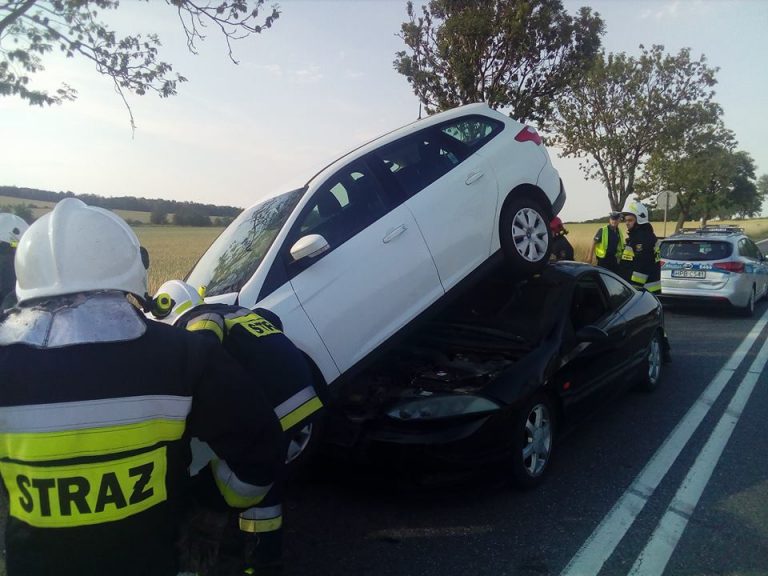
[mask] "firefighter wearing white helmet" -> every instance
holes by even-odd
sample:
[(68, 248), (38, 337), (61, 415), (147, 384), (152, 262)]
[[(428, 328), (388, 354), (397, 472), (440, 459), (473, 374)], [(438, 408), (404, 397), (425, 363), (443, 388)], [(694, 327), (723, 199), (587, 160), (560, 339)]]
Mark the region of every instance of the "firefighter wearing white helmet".
[(15, 303), (14, 289), (16, 280), (14, 266), (14, 257), (19, 240), (23, 234), (29, 227), (25, 220), (15, 214), (7, 213), (0, 213), (0, 311), (11, 306)]
[[(253, 377), (253, 386), (261, 389), (271, 404), (280, 422), (284, 434), (283, 451), (284, 460), (290, 463), (306, 446), (307, 432), (311, 433), (321, 413), (322, 403), (315, 390), (311, 371), (302, 353), (283, 333), (281, 320), (271, 311), (260, 308), (252, 310), (235, 305), (204, 303), (199, 291), (183, 281), (171, 280), (162, 285), (155, 296), (150, 315), (158, 320), (206, 336), (212, 343), (220, 343)], [(282, 558), (282, 483), (276, 481), (272, 489), (260, 504), (229, 518), (228, 522), (241, 531), (235, 535), (224, 533), (216, 562), (218, 571), (242, 573), (250, 569), (265, 575), (279, 572)], [(197, 501), (211, 503), (211, 494), (195, 493)], [(185, 544), (192, 549), (198, 549), (206, 543), (192, 540)], [(192, 521), (208, 518), (209, 514), (193, 516)], [(194, 533), (206, 532), (205, 528), (195, 527)], [(200, 475), (209, 474), (208, 468), (204, 468)]]
[(660, 269), (660, 259), (657, 247), (657, 238), (650, 223), (648, 210), (641, 202), (634, 200), (628, 200), (622, 212), (629, 233), (622, 252), (619, 268), (620, 275), (639, 289), (644, 289), (658, 296), (661, 292)]
[(146, 298), (146, 261), (136, 235), (116, 214), (67, 198), (31, 226), (21, 239), (16, 256), (18, 305), (0, 315), (0, 473), (10, 497), (6, 530), (6, 568), (8, 576), (76, 575), (133, 575), (176, 576), (179, 563), (174, 548), (182, 518), (191, 434), (206, 440), (220, 456), (219, 470), (228, 493), (245, 509), (259, 502), (267, 492), (280, 462), (280, 426), (269, 405), (236, 363), (219, 347), (197, 337), (145, 319), (126, 297)]

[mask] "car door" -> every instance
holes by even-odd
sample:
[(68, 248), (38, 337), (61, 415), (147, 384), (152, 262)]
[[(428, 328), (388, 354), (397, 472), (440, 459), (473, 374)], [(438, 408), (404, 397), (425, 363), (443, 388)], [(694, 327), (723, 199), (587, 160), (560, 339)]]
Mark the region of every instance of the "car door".
[[(594, 406), (613, 394), (611, 384), (619, 380), (626, 369), (626, 363), (623, 356), (625, 352), (626, 329), (620, 309), (610, 299), (599, 273), (588, 273), (579, 277), (574, 287), (570, 309), (570, 320), (573, 336), (570, 341), (570, 350), (564, 354), (567, 364), (564, 374), (569, 383), (569, 388), (564, 396), (564, 401), (569, 411), (582, 414), (590, 412)], [(596, 327), (605, 331), (608, 337), (603, 340), (583, 341), (578, 337), (580, 330), (588, 326)]]
[[(341, 372), (345, 371), (359, 361), (442, 295), (443, 291), (432, 259), (412, 215), (404, 205), (395, 205), (389, 201), (370, 163), (363, 158), (352, 162), (340, 170), (320, 186), (293, 226), (285, 247), (288, 275), (295, 294)], [(329, 244), (328, 250), (320, 255), (293, 261), (288, 254), (295, 241), (310, 234), (322, 235)]]
[(436, 265), (443, 286), (447, 291), (489, 257), (494, 218), (498, 201), (498, 192), (496, 178), (487, 161), (474, 152), (474, 148), (456, 137), (471, 126), (475, 131), (475, 141), (482, 139), (494, 129), (494, 120), (476, 120), (470, 126), (464, 118), (417, 133), (384, 148), (377, 153), (384, 164), (391, 167), (391, 172), (405, 196), (407, 206), (415, 218)]

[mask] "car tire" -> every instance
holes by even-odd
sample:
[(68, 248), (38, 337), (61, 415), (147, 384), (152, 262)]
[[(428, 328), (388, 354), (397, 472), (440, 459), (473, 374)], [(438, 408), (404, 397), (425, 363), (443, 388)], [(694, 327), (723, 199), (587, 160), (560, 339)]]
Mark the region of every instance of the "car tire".
[(287, 478), (292, 479), (299, 478), (311, 464), (319, 450), (325, 427), (325, 414), (323, 410), (314, 416), (311, 422), (293, 431), (287, 439), (285, 474)]
[(541, 484), (548, 470), (554, 446), (555, 422), (555, 414), (552, 403), (548, 396), (542, 393), (536, 393), (514, 415), (512, 423), (513, 442), (511, 447), (512, 451), (509, 462), (512, 479), (515, 485), (521, 489), (531, 489)]
[(756, 295), (756, 291), (753, 285), (748, 302), (745, 306), (739, 308), (739, 311), (743, 317), (752, 317), (755, 311)]
[(500, 242), (502, 251), (514, 272), (523, 276), (530, 276), (540, 271), (548, 262), (551, 249), (551, 244), (548, 213), (534, 200), (526, 196), (510, 198), (505, 204), (500, 219)]
[(659, 331), (656, 331), (648, 345), (648, 352), (645, 359), (641, 365), (641, 371), (639, 383), (639, 388), (645, 392), (653, 392), (658, 388), (661, 377), (664, 354), (664, 344)]

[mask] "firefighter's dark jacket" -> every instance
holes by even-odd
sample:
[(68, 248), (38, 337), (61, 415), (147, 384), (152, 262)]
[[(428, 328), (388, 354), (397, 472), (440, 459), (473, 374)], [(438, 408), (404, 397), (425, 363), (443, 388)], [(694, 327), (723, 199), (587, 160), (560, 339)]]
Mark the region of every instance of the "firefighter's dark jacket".
[(630, 230), (621, 256), (620, 269), (620, 275), (638, 288), (644, 288), (650, 292), (658, 294), (661, 290), (660, 271), (660, 260), (656, 246), (657, 238), (650, 223), (636, 225)]
[(307, 362), (302, 353), (282, 332), (282, 323), (277, 315), (268, 310), (260, 308), (253, 310), (234, 305), (218, 304), (201, 304), (177, 319), (176, 325), (191, 331), (197, 331), (223, 343), (225, 349), (246, 368), (247, 373), (256, 381), (276, 410), (284, 432), (306, 422), (306, 418), (317, 412), (323, 406), (314, 388), (312, 375)]
[(188, 436), (194, 435), (208, 442), (224, 463), (232, 490), (241, 493), (243, 509), (254, 504), (268, 489), (281, 458), (279, 423), (260, 389), (253, 387), (244, 371), (222, 349), (201, 336), (148, 320), (144, 335), (131, 341), (82, 344), (44, 350), (19, 343), (0, 347), (0, 470), (10, 498), (10, 518), (5, 532), (8, 576), (67, 575), (152, 575), (165, 576), (177, 573), (175, 543), (190, 458)]

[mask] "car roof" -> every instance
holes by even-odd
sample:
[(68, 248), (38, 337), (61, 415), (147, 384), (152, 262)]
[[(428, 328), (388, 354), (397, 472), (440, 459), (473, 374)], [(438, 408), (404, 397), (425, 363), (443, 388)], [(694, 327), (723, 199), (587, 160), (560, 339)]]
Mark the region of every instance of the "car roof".
[(316, 173), (305, 183), (308, 187), (314, 180), (340, 163), (345, 162), (364, 155), (374, 149), (394, 141), (404, 136), (455, 118), (475, 114), (485, 116), (508, 123), (520, 123), (492, 109), (484, 101), (460, 106), (419, 119), (381, 135), (345, 153), (328, 164)]
[(747, 236), (743, 228), (737, 226), (727, 225), (722, 226), (707, 226), (703, 228), (692, 228), (688, 229), (684, 228), (671, 236), (662, 240), (662, 242), (686, 240), (693, 241), (703, 240), (712, 241), (725, 241), (741, 239)]

